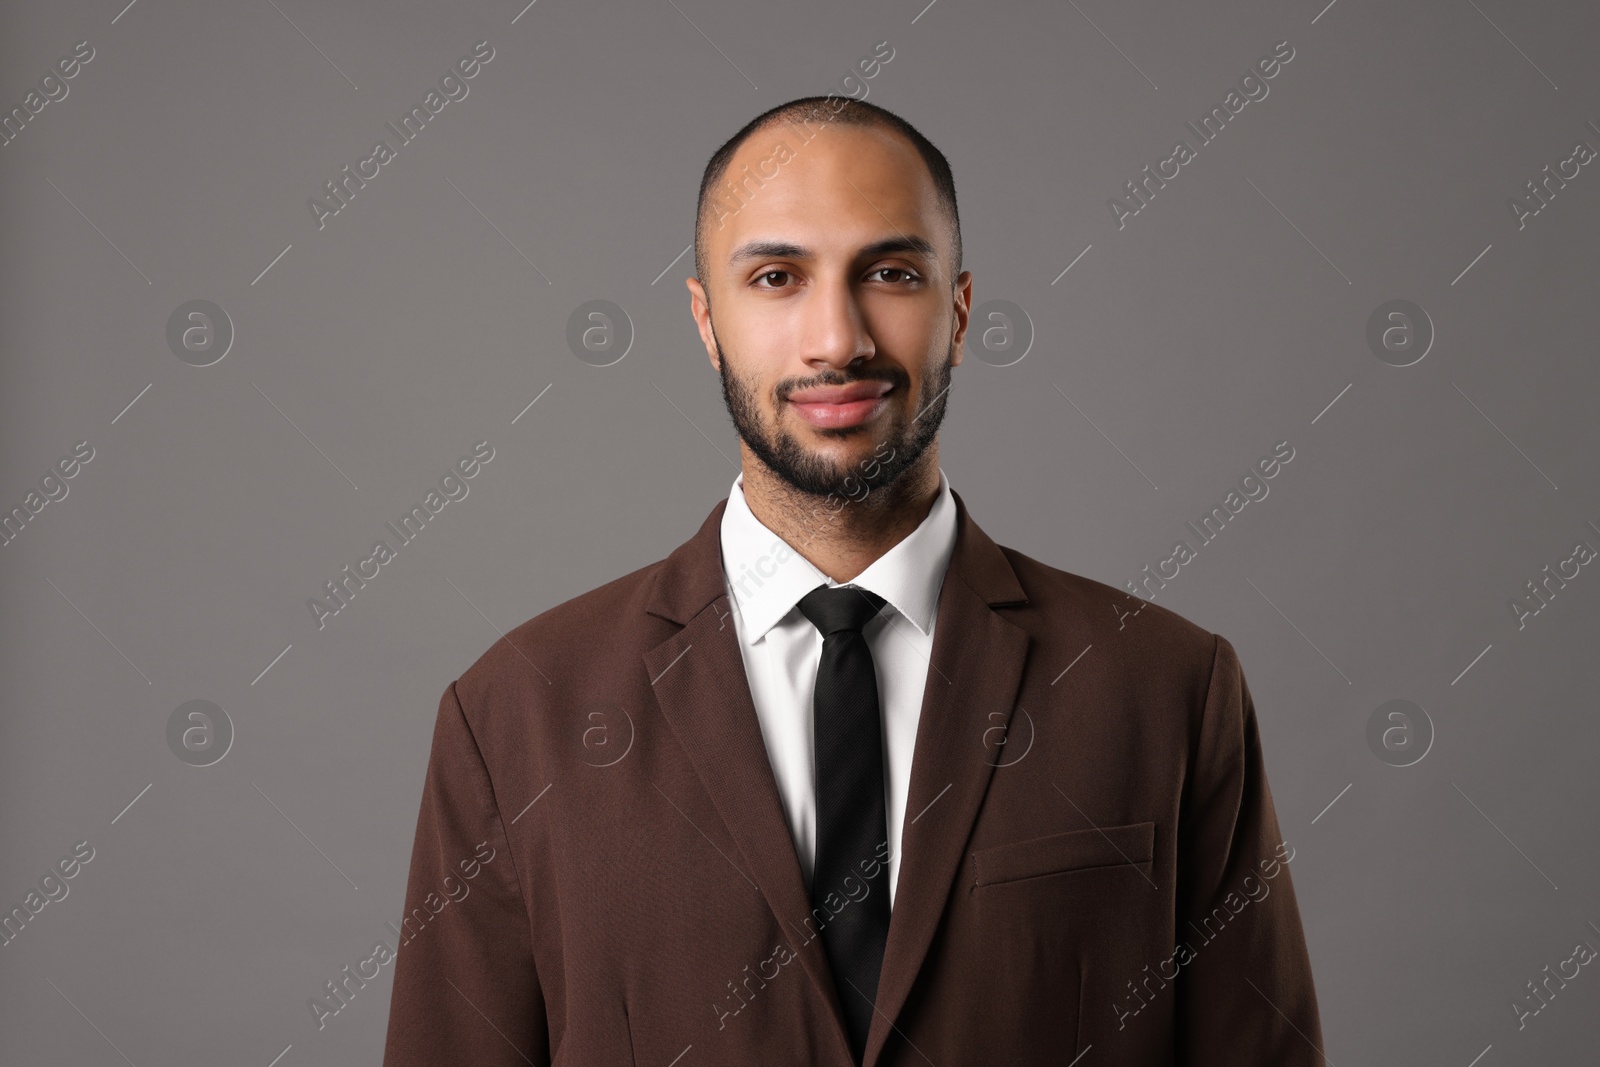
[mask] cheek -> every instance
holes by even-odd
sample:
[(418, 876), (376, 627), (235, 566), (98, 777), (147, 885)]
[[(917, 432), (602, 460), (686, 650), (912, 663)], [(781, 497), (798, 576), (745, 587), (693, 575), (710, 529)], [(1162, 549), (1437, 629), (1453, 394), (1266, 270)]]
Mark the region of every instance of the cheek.
[(803, 335), (802, 322), (793, 313), (755, 309), (718, 317), (716, 324), (716, 337), (730, 373), (747, 391), (763, 397), (771, 397), (778, 382), (786, 378), (808, 377), (816, 373), (798, 358)]
[(886, 356), (901, 367), (910, 381), (920, 389), (923, 384), (938, 380), (943, 365), (950, 357), (951, 326), (936, 309), (925, 307), (892, 308), (874, 323), (873, 334), (880, 358)]

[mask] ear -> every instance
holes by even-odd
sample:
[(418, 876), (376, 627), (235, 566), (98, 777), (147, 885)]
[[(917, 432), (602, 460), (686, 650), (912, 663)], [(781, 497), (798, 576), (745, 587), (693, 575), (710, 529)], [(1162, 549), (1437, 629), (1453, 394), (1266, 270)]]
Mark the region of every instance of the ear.
[(952, 335), (952, 352), (950, 358), (951, 365), (955, 366), (960, 364), (964, 355), (964, 339), (969, 323), (972, 289), (971, 285), (972, 275), (970, 271), (963, 271), (957, 278), (954, 285), (953, 300), (953, 309), (956, 327)]
[(709, 300), (698, 278), (692, 276), (686, 279), (686, 284), (691, 296), (691, 312), (710, 361), (714, 369), (721, 370), (718, 364), (717, 349), (710, 320), (709, 307)]

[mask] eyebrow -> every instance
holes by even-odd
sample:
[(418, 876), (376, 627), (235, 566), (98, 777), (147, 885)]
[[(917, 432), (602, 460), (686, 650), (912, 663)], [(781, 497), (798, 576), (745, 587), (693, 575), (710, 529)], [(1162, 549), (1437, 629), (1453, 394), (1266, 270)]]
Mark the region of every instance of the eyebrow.
[[(729, 258), (729, 264), (736, 265), (745, 261), (771, 258), (792, 259), (807, 259), (813, 257), (813, 253), (804, 247), (790, 242), (769, 240), (753, 240), (735, 249)], [(871, 258), (894, 253), (915, 253), (931, 259), (937, 259), (937, 252), (931, 242), (919, 235), (907, 235), (885, 239), (863, 247), (857, 252), (857, 258)]]

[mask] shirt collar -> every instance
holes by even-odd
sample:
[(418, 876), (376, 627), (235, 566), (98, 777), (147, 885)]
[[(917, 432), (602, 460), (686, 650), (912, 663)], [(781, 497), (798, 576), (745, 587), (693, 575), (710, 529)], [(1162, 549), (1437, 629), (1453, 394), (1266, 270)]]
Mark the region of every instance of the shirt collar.
[(948, 479), (941, 467), (939, 489), (928, 514), (918, 527), (848, 583), (837, 583), (825, 575), (752, 514), (744, 497), (742, 471), (734, 480), (721, 522), (720, 537), (724, 575), (734, 609), (741, 613), (745, 642), (754, 644), (794, 609), (802, 597), (819, 586), (845, 584), (863, 588), (880, 596), (925, 635), (932, 629), (934, 611), (957, 534), (957, 514)]

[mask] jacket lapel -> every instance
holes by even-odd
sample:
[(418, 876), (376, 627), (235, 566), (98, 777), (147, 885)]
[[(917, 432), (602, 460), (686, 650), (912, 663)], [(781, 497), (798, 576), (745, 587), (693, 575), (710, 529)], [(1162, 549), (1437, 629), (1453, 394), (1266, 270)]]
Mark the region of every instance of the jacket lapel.
[(913, 985), (941, 919), (973, 825), (999, 758), (996, 742), (1009, 727), (1030, 641), (1026, 632), (992, 609), (997, 605), (1026, 603), (1027, 598), (1002, 550), (973, 522), (959, 494), (954, 494), (958, 510), (958, 537), (939, 597), (933, 647), (915, 743), (894, 905), (876, 1000), (877, 1007), (865, 1050), (864, 1067), (873, 1067)]
[(848, 1043), (821, 939), (806, 940), (810, 904), (745, 673), (721, 568), (720, 526), (725, 500), (716, 505), (698, 533), (663, 562), (647, 611), (684, 625), (682, 629), (642, 655), (657, 703), (683, 747), (740, 853), (729, 858), (767, 903), (806, 973), (831, 1011), (840, 1052), (848, 1061)]
[[(1026, 603), (1027, 599), (1005, 554), (972, 520), (959, 494), (953, 494), (957, 509), (957, 538), (939, 596), (934, 642), (915, 744), (895, 899), (864, 1067), (872, 1067), (906, 999), (938, 926), (973, 823), (997, 761), (991, 740), (1009, 724), (1027, 653), (1028, 635), (992, 609), (997, 605)], [(642, 655), (655, 697), (739, 849), (743, 874), (756, 888), (787, 932), (800, 963), (831, 1010), (840, 1050), (848, 1048), (837, 996), (857, 995), (852, 989), (837, 994), (819, 938), (806, 939), (810, 904), (745, 675), (721, 567), (720, 532), (726, 500), (719, 501), (694, 537), (673, 552), (659, 569), (645, 610), (684, 627)]]

